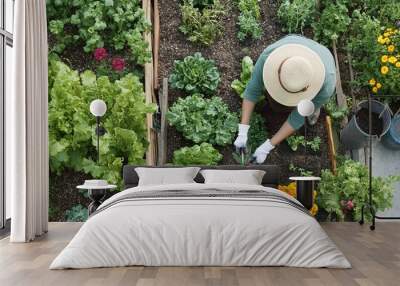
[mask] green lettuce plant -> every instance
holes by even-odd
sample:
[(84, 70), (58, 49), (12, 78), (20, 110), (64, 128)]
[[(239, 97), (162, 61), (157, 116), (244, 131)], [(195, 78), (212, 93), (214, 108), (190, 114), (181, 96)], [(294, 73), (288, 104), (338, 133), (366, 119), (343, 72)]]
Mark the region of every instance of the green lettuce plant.
[(249, 56), (245, 56), (242, 60), (241, 66), (242, 70), (241, 69), (240, 79), (235, 79), (231, 84), (231, 88), (242, 98), (243, 98), (243, 94), (247, 85), (251, 78), (252, 73), (254, 68), (254, 64), (252, 60)]
[(283, 0), (278, 10), (278, 17), (281, 24), (284, 32), (293, 33), (303, 33), (304, 28), (310, 25), (313, 21), (317, 11), (316, 6), (316, 0)]
[(305, 137), (301, 135), (292, 135), (286, 139), (287, 142), (292, 151), (297, 151), (299, 147), (299, 146), (308, 147), (314, 152), (319, 151), (321, 142), (321, 138), (318, 136), (315, 137), (311, 140), (306, 141)]
[[(361, 216), (361, 210), (363, 205), (368, 202), (369, 182), (368, 167), (358, 162), (349, 159), (340, 161), (336, 176), (329, 170), (322, 171), (321, 177), (321, 181), (319, 185), (319, 193), (317, 197), (317, 204), (324, 209), (331, 215), (335, 215), (339, 220), (343, 219), (346, 213), (351, 214), (354, 220), (360, 220)], [(387, 177), (373, 177), (372, 182), (372, 201), (376, 211), (383, 211), (392, 206), (393, 194), (393, 184), (400, 180), (400, 176), (389, 176)], [(371, 219), (370, 213), (366, 210), (365, 215), (366, 221)]]
[(173, 158), (173, 165), (181, 165), (185, 166), (190, 165), (216, 165), (222, 160), (222, 156), (211, 144), (207, 143), (202, 143), (199, 145), (195, 145), (191, 147), (184, 147), (178, 150), (174, 151)]
[(240, 41), (244, 41), (248, 37), (255, 39), (260, 39), (262, 35), (262, 29), (260, 24), (261, 16), (260, 8), (258, 0), (238, 0), (238, 7), (240, 12), (238, 24), (239, 26), (239, 31), (237, 36)]
[[(121, 170), (123, 163), (140, 164), (144, 162), (143, 158), (147, 147), (145, 119), (147, 113), (155, 112), (155, 106), (146, 104), (142, 85), (136, 76), (129, 74), (112, 83), (107, 77), (97, 77), (92, 71), (86, 71), (80, 74), (58, 60), (50, 59), (49, 78), (49, 141), (50, 165), (51, 171), (59, 174), (67, 168), (77, 171), (83, 171), (95, 178), (105, 179), (114, 184), (121, 185)], [(107, 132), (100, 140), (100, 163), (96, 164), (96, 152), (95, 119), (90, 113), (89, 108), (90, 102), (97, 98), (101, 98), (107, 103), (108, 111), (101, 120)]]
[(313, 176), (313, 172), (304, 168), (297, 166), (296, 166), (292, 163), (290, 163), (288, 167), (289, 171), (296, 173), (297, 175), (306, 177)]
[(142, 64), (147, 62), (151, 59), (151, 54), (148, 48), (148, 44), (144, 41), (143, 32), (150, 30), (151, 25), (146, 19), (142, 8), (140, 0), (108, 0), (104, 1), (98, 0), (47, 0), (47, 13), (49, 24), (49, 31), (55, 37), (56, 41), (53, 51), (60, 53), (67, 47), (73, 47), (83, 41), (84, 51), (88, 53), (93, 51), (95, 48), (106, 47), (117, 50), (129, 49), (131, 54), (138, 64)]
[(180, 89), (192, 94), (194, 93), (211, 94), (216, 90), (220, 81), (220, 76), (214, 60), (205, 59), (200, 53), (196, 53), (192, 56), (188, 56), (181, 60), (175, 60), (174, 67), (169, 79), (172, 88)]
[(66, 221), (71, 222), (85, 222), (88, 218), (88, 209), (80, 204), (77, 205), (73, 206), (73, 207), (65, 212)]
[(208, 142), (209, 144), (224, 146), (232, 143), (233, 138), (237, 130), (238, 118), (237, 114), (230, 111), (227, 105), (218, 97), (212, 97), (208, 99), (204, 98), (199, 94), (194, 94), (194, 95), (178, 99), (169, 110), (167, 114), (167, 118), (170, 124), (183, 134), (184, 137), (196, 143)]
[(182, 22), (179, 28), (180, 31), (187, 36), (189, 41), (203, 44), (204, 45), (210, 45), (215, 41), (217, 37), (221, 36), (223, 27), (221, 21), (222, 16), (225, 14), (224, 8), (219, 0), (213, 0), (211, 5), (209, 5), (203, 1), (184, 0), (180, 6), (182, 17)]

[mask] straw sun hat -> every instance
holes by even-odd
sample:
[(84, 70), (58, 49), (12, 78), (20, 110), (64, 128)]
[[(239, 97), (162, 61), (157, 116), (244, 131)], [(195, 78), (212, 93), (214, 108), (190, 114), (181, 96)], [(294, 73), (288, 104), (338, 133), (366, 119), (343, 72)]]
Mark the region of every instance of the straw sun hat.
[(268, 57), (265, 62), (263, 69), (263, 79), (266, 90), (274, 100), (283, 105), (288, 106), (297, 106), (300, 101), (313, 99), (318, 93), (322, 87), (325, 77), (325, 67), (319, 55), (309, 48), (305, 46), (297, 44), (287, 44), (275, 49)]

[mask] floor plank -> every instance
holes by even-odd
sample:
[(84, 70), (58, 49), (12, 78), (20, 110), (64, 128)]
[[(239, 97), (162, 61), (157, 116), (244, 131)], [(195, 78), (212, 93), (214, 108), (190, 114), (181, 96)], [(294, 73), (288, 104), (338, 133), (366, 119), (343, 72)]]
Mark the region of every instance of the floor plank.
[(366, 225), (361, 227), (356, 223), (326, 223), (322, 225), (331, 238), (345, 254), (352, 264), (353, 268), (348, 270), (338, 269), (314, 269), (274, 267), (134, 267), (98, 269), (49, 271), (48, 266), (58, 253), (64, 248), (81, 226), (81, 223), (50, 223), (49, 233), (29, 244), (10, 244), (7, 238), (0, 240), (0, 286), (44, 286), (48, 285), (67, 286), (77, 285), (90, 286), (110, 285), (159, 286), (258, 286), (267, 286), (302, 285), (306, 286), (323, 285), (332, 286), (336, 285), (357, 286), (395, 286), (399, 285), (397, 276), (400, 271), (400, 222), (378, 222), (376, 232), (371, 232)]

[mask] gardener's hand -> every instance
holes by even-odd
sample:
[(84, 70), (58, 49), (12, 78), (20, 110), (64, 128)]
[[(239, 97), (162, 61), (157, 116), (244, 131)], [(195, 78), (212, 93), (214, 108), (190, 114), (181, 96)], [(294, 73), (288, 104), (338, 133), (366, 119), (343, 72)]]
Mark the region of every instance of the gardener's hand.
[(238, 149), (242, 148), (246, 148), (246, 146), (248, 138), (247, 134), (250, 127), (249, 125), (242, 124), (238, 124), (238, 135), (234, 143), (234, 146)]
[(272, 150), (276, 147), (270, 142), (269, 138), (268, 140), (258, 147), (254, 153), (253, 156), (258, 164), (262, 164), (266, 159), (271, 150)]

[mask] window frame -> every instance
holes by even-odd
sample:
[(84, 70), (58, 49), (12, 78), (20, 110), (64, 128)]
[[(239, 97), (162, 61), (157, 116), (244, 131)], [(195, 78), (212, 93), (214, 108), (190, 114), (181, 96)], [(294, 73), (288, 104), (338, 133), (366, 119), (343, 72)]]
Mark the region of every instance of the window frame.
[[(10, 225), (10, 221), (6, 217), (6, 201), (5, 178), (5, 100), (6, 84), (5, 80), (6, 68), (6, 50), (7, 46), (13, 48), (13, 34), (6, 30), (6, 14), (5, 16), (6, 5), (5, 0), (0, 0), (0, 11), (1, 15), (0, 24), (0, 236), (5, 233), (9, 231)], [(11, 0), (13, 5), (15, 5), (15, 0)], [(15, 13), (13, 8), (13, 12)]]

